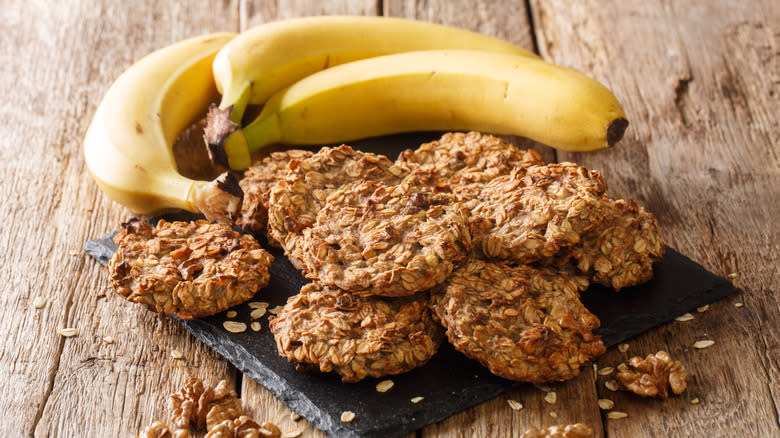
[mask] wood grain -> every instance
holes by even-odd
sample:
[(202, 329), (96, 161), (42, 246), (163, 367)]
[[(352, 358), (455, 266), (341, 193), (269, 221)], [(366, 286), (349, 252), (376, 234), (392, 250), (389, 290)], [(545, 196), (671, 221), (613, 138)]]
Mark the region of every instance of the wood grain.
[[(128, 211), (106, 199), (88, 175), (81, 153), (81, 141), (94, 110), (111, 82), (134, 61), (154, 49), (186, 37), (224, 28), (224, 17), (236, 16), (237, 6), (226, 3), (218, 7), (218, 14), (205, 14), (179, 4), (148, 1), (122, 5), (96, 2), (49, 3), (20, 1), (2, 8), (2, 78), (5, 84), (16, 84), (4, 93), (2, 135), (5, 140), (0, 156), (6, 165), (2, 166), (2, 212), (5, 228), (0, 241), (4, 286), (0, 299), (3, 316), (0, 320), (0, 381), (4, 382), (0, 397), (4, 414), (0, 420), (0, 436), (131, 436), (155, 419), (166, 419), (165, 399), (191, 372), (206, 379), (235, 378), (235, 371), (222, 359), (188, 335), (174, 320), (152, 314), (107, 292), (108, 286), (104, 270), (80, 251), (84, 241), (111, 230), (128, 217)], [(65, 339), (56, 333), (61, 327), (76, 327), (79, 336)], [(37, 295), (46, 298), (46, 307), (38, 310), (31, 305)], [(186, 360), (171, 360), (170, 352), (177, 348)], [(104, 335), (115, 338), (113, 345), (103, 342)]]
[[(624, 105), (631, 124), (626, 139), (613, 150), (592, 154), (559, 154), (560, 159), (572, 160), (603, 171), (614, 197), (635, 197), (658, 217), (664, 238), (669, 244), (721, 276), (736, 272), (735, 284), (743, 290), (742, 295), (714, 304), (709, 311), (686, 323), (675, 322), (636, 338), (627, 354), (611, 351), (599, 360), (599, 365), (614, 365), (633, 354), (644, 356), (664, 348), (684, 363), (692, 377), (686, 396), (661, 402), (612, 393), (599, 384), (600, 397), (614, 396), (617, 409), (630, 413), (628, 419), (607, 421), (609, 436), (688, 436), (693, 428), (699, 436), (776, 436), (778, 432), (778, 324), (778, 274), (778, 183), (780, 176), (778, 164), (777, 34), (778, 11), (767, 2), (598, 2), (532, 1), (539, 49), (548, 60), (589, 73), (612, 88)], [(708, 350), (690, 348), (697, 339), (715, 339), (716, 344)], [(700, 404), (690, 405), (691, 398), (699, 398)], [(745, 303), (745, 308), (735, 308), (736, 301)]]

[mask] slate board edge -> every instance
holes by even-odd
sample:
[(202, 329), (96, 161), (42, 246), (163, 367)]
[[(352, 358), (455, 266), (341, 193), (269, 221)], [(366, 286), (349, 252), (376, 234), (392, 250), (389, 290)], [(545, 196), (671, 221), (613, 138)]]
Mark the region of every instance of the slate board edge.
[[(244, 374), (263, 386), (277, 398), (292, 410), (307, 419), (313, 426), (322, 431), (330, 438), (364, 438), (371, 435), (364, 435), (348, 429), (347, 423), (341, 423), (326, 412), (321, 410), (300, 392), (288, 384), (286, 380), (267, 367), (238, 343), (233, 343), (231, 349), (211, 331), (208, 324), (197, 320), (178, 320), (191, 334), (203, 342), (226, 359)], [(420, 429), (428, 425), (437, 423), (458, 413), (454, 412), (446, 415), (434, 416), (423, 424), (411, 423), (402, 423), (392, 435), (382, 435), (388, 438), (397, 438)], [(467, 409), (492, 399), (502, 394), (512, 386), (499, 388), (493, 392), (464, 405), (463, 410)], [(227, 339), (230, 337), (224, 334), (223, 338)]]
[[(696, 309), (702, 306), (714, 303), (729, 296), (740, 292), (740, 290), (724, 279), (720, 278), (720, 282), (709, 289), (707, 295), (702, 295), (689, 297), (685, 304), (680, 306), (688, 312), (692, 312)], [(612, 331), (599, 333), (605, 346), (610, 348), (620, 343), (623, 343), (640, 335), (655, 329), (665, 324), (674, 322), (676, 317), (671, 317), (654, 315), (656, 320), (655, 324), (648, 328), (625, 329), (628, 324), (613, 322), (613, 325), (624, 326), (624, 330), (619, 334)], [(647, 317), (653, 314), (635, 313), (625, 318)]]

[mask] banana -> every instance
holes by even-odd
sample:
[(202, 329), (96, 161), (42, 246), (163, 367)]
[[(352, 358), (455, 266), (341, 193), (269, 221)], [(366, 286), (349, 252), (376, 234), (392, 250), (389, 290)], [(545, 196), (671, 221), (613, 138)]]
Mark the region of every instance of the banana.
[(206, 138), (211, 158), (215, 163), (234, 168), (246, 168), (250, 163), (249, 151), (238, 135), (227, 141), (228, 135), (239, 127), (247, 104), (264, 104), (272, 95), (309, 75), (336, 65), (382, 55), (418, 50), (441, 49), (472, 49), (534, 57), (538, 55), (507, 42), (469, 31), (427, 22), (385, 17), (343, 16), (320, 16), (278, 21), (257, 26), (241, 34), (219, 51), (212, 65), (217, 88), (222, 94), (218, 112), (214, 111), (209, 119)]
[(464, 49), (508, 53), (533, 57), (537, 55), (510, 43), (473, 32), (437, 24), (389, 17), (343, 16), (318, 16), (271, 22), (257, 26), (243, 33), (226, 45), (218, 54), (213, 63), (213, 72), (217, 88), (223, 94), (219, 107), (224, 109), (242, 102), (252, 104), (263, 104), (274, 93), (313, 73), (339, 64), (386, 54), (419, 50), (442, 49)]
[(171, 208), (182, 209), (205, 214), (211, 220), (227, 220), (240, 206), (241, 192), (231, 174), (224, 174), (212, 182), (188, 179), (178, 173), (172, 149), (174, 141), (183, 130), (197, 120), (218, 97), (211, 70), (211, 65), (216, 54), (235, 34), (221, 33), (201, 36), (183, 41), (157, 51), (138, 61), (119, 77), (110, 88), (98, 108), (84, 139), (84, 154), (88, 169), (104, 193), (137, 214), (148, 214)]
[(252, 151), (273, 143), (300, 144), (325, 144), (409, 131), (432, 130), (475, 130), (503, 134), (523, 136), (564, 151), (592, 151), (610, 147), (621, 139), (628, 123), (620, 103), (608, 89), (596, 81), (578, 72), (529, 57), (476, 51), (438, 50), (387, 55), (349, 63), (327, 69), (307, 77), (271, 97), (257, 118), (241, 130), (234, 131), (230, 136), (241, 136)]

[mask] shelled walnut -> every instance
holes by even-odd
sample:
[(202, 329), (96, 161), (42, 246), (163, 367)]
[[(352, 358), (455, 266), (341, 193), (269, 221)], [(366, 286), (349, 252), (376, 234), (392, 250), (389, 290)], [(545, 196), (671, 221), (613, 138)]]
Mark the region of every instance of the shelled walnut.
[(222, 380), (214, 387), (205, 387), (199, 379), (193, 377), (187, 380), (184, 387), (177, 393), (170, 395), (168, 402), (168, 406), (172, 421), (176, 429), (187, 429), (191, 422), (198, 429), (205, 429), (209, 430), (226, 420), (232, 420), (239, 417), (243, 414), (240, 401), (234, 391), (228, 387), (227, 381)]
[(637, 356), (631, 358), (624, 363), (618, 366), (617, 378), (623, 386), (632, 392), (645, 397), (654, 397), (664, 399), (669, 396), (669, 388), (676, 395), (682, 394), (687, 387), (686, 380), (687, 376), (681, 362), (672, 360), (668, 353), (664, 351), (660, 351), (653, 355), (649, 355), (644, 359)]
[(140, 435), (133, 438), (171, 438), (172, 436), (170, 431), (168, 427), (164, 423), (157, 421), (146, 427)]
[(532, 428), (523, 433), (522, 438), (591, 438), (594, 436), (594, 432), (592, 428), (582, 423), (576, 423), (578, 424), (566, 425), (556, 425), (541, 429)]
[(267, 422), (261, 426), (253, 420), (245, 416), (241, 416), (235, 419), (227, 419), (221, 422), (210, 429), (205, 438), (281, 438), (281, 431), (275, 424)]

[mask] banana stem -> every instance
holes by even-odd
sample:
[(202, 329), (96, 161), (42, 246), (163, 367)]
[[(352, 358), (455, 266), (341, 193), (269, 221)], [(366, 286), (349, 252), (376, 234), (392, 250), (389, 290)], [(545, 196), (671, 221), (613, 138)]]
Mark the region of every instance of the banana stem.
[(282, 136), (279, 117), (277, 112), (271, 112), (267, 113), (263, 111), (260, 116), (241, 130), (246, 139), (249, 151), (253, 152), (271, 144), (278, 143), (282, 141)]
[(233, 122), (240, 126), (243, 116), (248, 105), (251, 92), (251, 84), (247, 83), (243, 88), (237, 98), (235, 98), (235, 93), (223, 95), (219, 105), (219, 109), (224, 110), (229, 108), (229, 119)]

